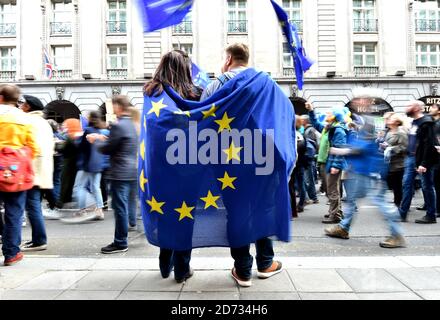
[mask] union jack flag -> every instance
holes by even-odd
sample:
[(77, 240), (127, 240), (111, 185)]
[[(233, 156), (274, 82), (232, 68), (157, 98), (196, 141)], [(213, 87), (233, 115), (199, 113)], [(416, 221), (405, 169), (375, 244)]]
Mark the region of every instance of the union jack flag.
[(43, 49), (44, 63), (45, 75), (48, 79), (52, 79), (54, 70), (54, 68), (49, 55), (46, 49), (44, 47)]

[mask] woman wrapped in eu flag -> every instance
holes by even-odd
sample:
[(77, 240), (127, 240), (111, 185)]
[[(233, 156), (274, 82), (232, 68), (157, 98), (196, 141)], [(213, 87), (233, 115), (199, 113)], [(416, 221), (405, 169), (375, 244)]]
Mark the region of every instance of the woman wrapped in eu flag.
[[(163, 56), (152, 80), (145, 85), (144, 90), (145, 94), (150, 97), (158, 97), (163, 93), (165, 85), (171, 87), (184, 99), (188, 100), (199, 101), (202, 93), (202, 90), (193, 84), (191, 73), (191, 68), (192, 64), (190, 58), (184, 51), (178, 50), (173, 50)], [(185, 281), (193, 275), (193, 271), (190, 267), (191, 251), (193, 250), (179, 251), (170, 250), (165, 248), (160, 248), (160, 252), (159, 261), (161, 274), (163, 278), (168, 278), (174, 267), (174, 276), (177, 283), (181, 283)]]

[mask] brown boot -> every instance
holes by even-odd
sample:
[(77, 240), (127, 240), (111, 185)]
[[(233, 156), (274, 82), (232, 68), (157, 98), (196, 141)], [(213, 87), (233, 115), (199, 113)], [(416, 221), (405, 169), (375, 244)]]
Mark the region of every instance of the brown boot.
[(402, 248), (406, 247), (406, 244), (404, 239), (403, 236), (399, 235), (397, 236), (392, 236), (388, 238), (384, 241), (380, 243), (380, 247), (385, 248)]
[(345, 239), (349, 239), (349, 233), (341, 227), (338, 224), (337, 226), (333, 226), (335, 227), (325, 229), (325, 232), (327, 236), (337, 238)]

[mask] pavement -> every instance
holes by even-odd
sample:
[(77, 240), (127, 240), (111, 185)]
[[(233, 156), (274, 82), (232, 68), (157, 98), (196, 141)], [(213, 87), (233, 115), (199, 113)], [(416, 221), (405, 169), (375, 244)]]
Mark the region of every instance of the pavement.
[[(110, 243), (114, 232), (114, 223), (111, 212), (107, 213), (105, 221), (76, 225), (66, 225), (59, 221), (46, 221), (49, 244), (48, 250), (37, 253), (27, 254), (22, 262), (12, 267), (0, 267), (0, 300), (29, 300), (36, 299), (59, 300), (258, 300), (356, 300), (360, 299), (389, 300), (440, 300), (440, 224), (430, 225), (418, 225), (413, 222), (424, 214), (414, 208), (422, 202), (419, 193), (413, 204), (409, 223), (403, 224), (408, 247), (394, 250), (380, 248), (378, 244), (388, 233), (386, 225), (376, 208), (365, 202), (359, 203), (360, 211), (352, 227), (350, 240), (328, 239), (323, 231), (326, 226), (320, 222), (327, 209), (324, 197), (318, 205), (307, 206), (305, 212), (292, 222), (292, 243), (275, 243), (276, 259), (283, 262), (284, 269), (282, 273), (266, 280), (253, 279), (253, 287), (240, 289), (229, 274), (233, 263), (227, 248), (194, 249), (191, 264), (196, 274), (184, 284), (177, 284), (173, 279), (173, 275), (168, 279), (161, 279), (158, 266), (158, 249), (148, 244), (142, 231), (141, 222), (138, 231), (129, 233), (129, 251), (123, 254), (107, 256), (100, 254), (100, 248)], [(30, 239), (30, 227), (23, 228), (23, 241)]]

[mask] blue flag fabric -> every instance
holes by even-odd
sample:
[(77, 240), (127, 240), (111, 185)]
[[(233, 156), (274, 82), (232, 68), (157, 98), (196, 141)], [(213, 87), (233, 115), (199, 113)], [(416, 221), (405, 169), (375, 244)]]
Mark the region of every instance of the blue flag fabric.
[(296, 25), (289, 22), (289, 18), (286, 12), (275, 2), (272, 0), (271, 1), (283, 31), (287, 39), (288, 45), (293, 57), (296, 77), (298, 88), (302, 90), (304, 83), (304, 73), (310, 69), (314, 62), (307, 57), (301, 41), (297, 31)]
[[(276, 237), (282, 241), (289, 241), (291, 209), (288, 182), (296, 160), (295, 114), (291, 103), (276, 83), (265, 73), (249, 69), (242, 72), (227, 83), (209, 99), (203, 102), (185, 101), (172, 89), (167, 86), (161, 96), (145, 97), (140, 143), (139, 168), (140, 201), (146, 235), (149, 242), (158, 247), (175, 250), (186, 250), (203, 247), (241, 247), (265, 237)], [(257, 175), (256, 169), (264, 167), (257, 159), (256, 154), (266, 155), (270, 153), (270, 145), (273, 145), (273, 170), (265, 175)], [(247, 130), (256, 137), (250, 145), (233, 135), (234, 131), (243, 133)], [(203, 153), (211, 157), (210, 163), (206, 163), (202, 158)], [(250, 150), (251, 158), (246, 160)], [(207, 151), (207, 143), (212, 148)], [(218, 139), (218, 146), (213, 142)], [(230, 133), (234, 138), (227, 137)], [(258, 139), (265, 143), (259, 144)], [(218, 158), (213, 157), (217, 152)]]
[(203, 89), (205, 89), (210, 83), (211, 82), (209, 77), (207, 73), (202, 70), (194, 63), (192, 63), (192, 75), (193, 83), (197, 86)]
[(181, 23), (187, 14), (192, 10), (193, 0), (136, 0), (139, 13), (140, 13), (144, 28), (144, 32), (151, 32)]

